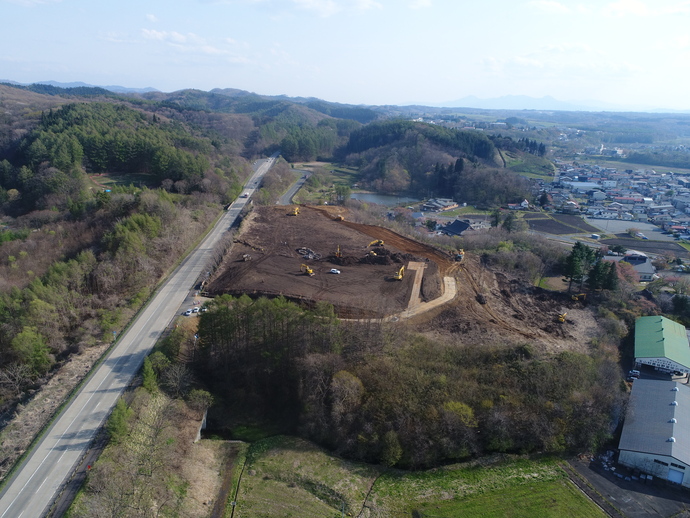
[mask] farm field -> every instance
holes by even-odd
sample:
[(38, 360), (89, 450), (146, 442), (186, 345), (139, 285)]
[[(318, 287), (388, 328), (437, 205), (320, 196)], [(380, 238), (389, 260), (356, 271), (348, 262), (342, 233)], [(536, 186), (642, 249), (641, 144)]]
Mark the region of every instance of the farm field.
[(568, 480), (558, 480), (554, 481), (520, 486), (461, 499), (421, 505), (414, 511), (421, 518), (454, 518), (460, 516), (474, 516), (502, 518), (507, 516), (514, 517), (528, 517), (559, 518), (565, 516), (573, 518), (602, 517), (606, 515), (592, 502), (584, 498), (578, 489)]
[(104, 174), (92, 175), (89, 178), (94, 184), (101, 188), (109, 189), (118, 186), (126, 186), (130, 185), (141, 186), (151, 186), (153, 183), (150, 175), (140, 174)]
[(528, 224), (531, 230), (558, 235), (599, 232), (599, 230), (585, 222), (580, 216), (562, 214), (532, 213), (526, 213), (523, 217)]
[(637, 250), (645, 253), (660, 254), (667, 253), (675, 257), (680, 257), (684, 259), (690, 259), (690, 252), (676, 242), (666, 242), (647, 240), (635, 239), (623, 234), (619, 234), (615, 238), (602, 240), (600, 242), (609, 246), (620, 245), (629, 250)]
[(564, 471), (552, 460), (530, 460), (523, 458), (497, 457), (476, 462), (454, 465), (422, 472), (408, 472), (346, 461), (333, 456), (309, 442), (292, 437), (279, 436), (253, 444), (248, 455), (235, 510), (236, 518), (286, 516), (310, 518), (339, 517), (342, 512), (350, 516), (405, 518), (409, 517), (508, 516), (519, 518), (570, 516), (574, 518), (603, 517), (603, 513), (570, 483)]

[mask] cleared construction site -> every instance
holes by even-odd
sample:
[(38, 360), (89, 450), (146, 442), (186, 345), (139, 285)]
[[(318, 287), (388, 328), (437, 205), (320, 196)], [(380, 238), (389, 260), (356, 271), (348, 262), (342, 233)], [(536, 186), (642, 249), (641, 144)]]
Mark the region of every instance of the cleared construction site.
[(432, 248), (409, 239), (384, 228), (354, 223), (320, 208), (302, 207), (297, 211), (291, 207), (262, 207), (257, 209), (242, 223), (242, 230), (218, 272), (206, 288), (211, 296), (223, 293), (277, 296), (281, 295), (290, 299), (311, 302), (324, 301), (334, 305), (338, 316), (346, 318), (383, 318), (443, 296), (443, 277), (454, 266), (451, 258)]
[[(549, 350), (584, 349), (598, 327), (592, 315), (580, 301), (573, 300), (570, 295), (541, 289), (480, 265), (476, 257), (468, 253), (461, 263), (457, 257), (384, 228), (348, 221), (347, 213), (333, 207), (307, 207), (271, 206), (256, 208), (243, 223), (231, 249), (206, 287), (209, 295), (283, 296), (291, 300), (312, 304), (323, 301), (333, 305), (339, 318), (354, 319), (411, 320), (421, 332), (442, 333), (471, 342), (529, 342)], [(567, 321), (558, 322), (557, 313), (567, 313)]]

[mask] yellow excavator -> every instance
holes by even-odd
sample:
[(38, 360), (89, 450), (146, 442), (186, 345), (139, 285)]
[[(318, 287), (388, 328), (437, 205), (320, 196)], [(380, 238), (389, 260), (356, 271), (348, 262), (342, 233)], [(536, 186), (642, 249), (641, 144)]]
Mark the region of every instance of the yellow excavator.
[(393, 276), (395, 280), (399, 280), (402, 281), (403, 279), (405, 267), (404, 264)]
[(301, 264), (300, 271), (303, 271), (306, 275), (310, 276), (310, 277), (315, 275), (315, 274), (312, 268), (305, 264)]
[(455, 255), (454, 260), (457, 262), (463, 262), (465, 253), (464, 254), (464, 249), (458, 249), (457, 253)]
[(300, 214), (300, 211), (299, 206), (296, 206), (292, 211), (289, 215), (296, 216)]
[(565, 312), (561, 314), (557, 314), (557, 319), (559, 323), (565, 323), (567, 314), (567, 312)]
[(342, 257), (342, 253), (341, 249), (339, 245), (337, 245), (337, 249), (335, 253), (335, 257), (340, 258)]
[(342, 215), (338, 215), (333, 219), (336, 221), (344, 221), (344, 217)]
[(575, 301), (581, 301), (585, 302), (586, 300), (586, 293), (581, 293), (579, 294), (575, 294), (571, 296), (571, 299)]
[(384, 246), (384, 241), (380, 239), (378, 239), (371, 242), (367, 245), (368, 247), (375, 246)]

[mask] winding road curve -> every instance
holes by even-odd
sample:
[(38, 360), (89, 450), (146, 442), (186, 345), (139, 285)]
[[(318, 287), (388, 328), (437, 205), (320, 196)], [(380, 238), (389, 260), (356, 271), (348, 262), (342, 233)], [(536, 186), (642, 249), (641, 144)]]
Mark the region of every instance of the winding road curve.
[(215, 245), (232, 225), (259, 185), (263, 176), (275, 162), (277, 155), (254, 163), (254, 173), (247, 183), (244, 192), (248, 194), (248, 198), (240, 198), (232, 204), (199, 246), (187, 257), (162, 286), (84, 385), (56, 419), (27, 457), (22, 462), (0, 494), (0, 518), (36, 518), (44, 515), (103, 424), (120, 395), (141, 366), (145, 357), (172, 320), (179, 313), (186, 298), (209, 264)]

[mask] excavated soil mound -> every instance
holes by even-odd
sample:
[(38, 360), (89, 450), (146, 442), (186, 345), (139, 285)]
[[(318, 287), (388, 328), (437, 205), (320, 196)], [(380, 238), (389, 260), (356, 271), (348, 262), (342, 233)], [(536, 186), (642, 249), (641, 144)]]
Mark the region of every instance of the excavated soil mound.
[[(307, 302), (326, 301), (335, 306), (339, 316), (350, 318), (380, 317), (399, 312), (407, 308), (412, 290), (413, 272), (407, 272), (401, 282), (392, 278), (401, 267), (412, 261), (426, 262), (421, 294), (423, 302), (434, 299), (442, 295), (441, 272), (449, 270), (453, 263), (443, 253), (384, 228), (337, 220), (325, 210), (303, 207), (299, 216), (293, 216), (283, 207), (257, 207), (245, 221), (241, 233), (206, 289), (211, 296), (221, 293), (278, 296)], [(368, 246), (373, 239), (384, 239), (385, 246)], [(305, 275), (303, 264), (314, 270), (314, 276)], [(340, 270), (340, 274), (329, 273), (334, 268)], [(335, 255), (339, 248), (341, 257)]]
[[(515, 345), (527, 343), (533, 346), (539, 351), (553, 353), (569, 350), (588, 352), (591, 340), (599, 334), (599, 326), (593, 312), (580, 301), (573, 301), (570, 294), (548, 291), (512, 277), (508, 273), (494, 270), (480, 265), (478, 258), (466, 253), (466, 259), (457, 275), (457, 297), (431, 314), (427, 313), (415, 321), (417, 330), (454, 343), (496, 345)], [(566, 312), (567, 316), (565, 323), (558, 323), (557, 314)]]

